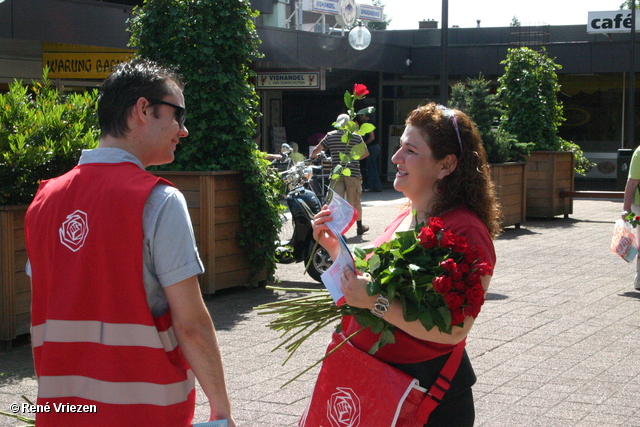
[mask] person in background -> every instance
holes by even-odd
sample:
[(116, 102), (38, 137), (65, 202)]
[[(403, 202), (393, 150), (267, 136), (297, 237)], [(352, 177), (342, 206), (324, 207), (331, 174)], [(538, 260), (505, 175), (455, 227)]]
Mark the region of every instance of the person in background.
[[(640, 147), (637, 147), (634, 152), (630, 163), (628, 177), (624, 191), (623, 208), (621, 214), (621, 218), (626, 221), (626, 217), (631, 211), (640, 216), (640, 191), (638, 187), (640, 183)], [(636, 265), (636, 275), (634, 281), (634, 286), (635, 290), (640, 291), (640, 257), (637, 258)], [(635, 227), (636, 236), (636, 240), (640, 242), (640, 227)]]
[(227, 419), (231, 427), (235, 425), (226, 388), (221, 355), (212, 319), (203, 301), (197, 276), (205, 271), (198, 253), (184, 195), (168, 182), (144, 170), (147, 166), (171, 163), (179, 141), (188, 135), (183, 83), (175, 72), (149, 60), (135, 59), (117, 67), (101, 86), (98, 104), (98, 113), (101, 132), (98, 148), (83, 151), (78, 166), (62, 176), (42, 182), (24, 222), (32, 290), (32, 341), (36, 374), (38, 379), (38, 404), (95, 405), (95, 413), (39, 412), (36, 417), (37, 425), (118, 426), (137, 425), (190, 426), (194, 414), (196, 395), (194, 376), (198, 380), (209, 402), (210, 410), (209, 420)]
[[(400, 214), (371, 245), (377, 246), (392, 239), (396, 231), (406, 231), (414, 228), (417, 223), (427, 223), (431, 217), (441, 217), (445, 230), (465, 237), (468, 243), (480, 252), (492, 271), (496, 261), (493, 239), (500, 231), (501, 210), (496, 198), (485, 153), (479, 133), (469, 117), (460, 111), (430, 103), (411, 112), (406, 120), (406, 127), (400, 141), (400, 147), (391, 160), (398, 167), (393, 187), (409, 198), (410, 208)], [(437, 327), (427, 330), (419, 320), (409, 322), (404, 319), (401, 299), (397, 297), (391, 300), (379, 299), (380, 295), (369, 296), (366, 289), (371, 278), (345, 266), (341, 280), (341, 289), (349, 306), (370, 309), (375, 314), (397, 327), (394, 343), (383, 346), (373, 356), (418, 379), (422, 388), (430, 389), (456, 345), (466, 339), (475, 319), (469, 316), (464, 319), (463, 327), (455, 326), (451, 334), (442, 333)], [(476, 415), (471, 386), (477, 381), (466, 350), (449, 389), (432, 413), (426, 426), (459, 427), (473, 426)], [(314, 237), (334, 258), (337, 254), (339, 242), (326, 225), (332, 218), (329, 209), (323, 209), (313, 219)], [(366, 353), (379, 338), (367, 328), (351, 338), (349, 342)], [(342, 319), (342, 331), (346, 337), (363, 328), (352, 315)], [(487, 274), (480, 277), (485, 293), (489, 286), (491, 275)], [(382, 380), (380, 388), (386, 387)], [(410, 214), (415, 209), (416, 216)]]
[[(347, 200), (357, 211), (357, 235), (362, 235), (369, 230), (369, 226), (362, 224), (362, 208), (361, 204), (362, 188), (362, 179), (360, 169), (360, 164), (358, 160), (354, 160), (346, 166), (351, 172), (350, 176), (341, 175), (338, 179), (333, 188), (336, 193)], [(326, 150), (330, 152), (332, 164), (332, 170), (336, 166), (340, 164), (340, 153), (349, 154), (352, 147), (363, 142), (362, 136), (354, 134), (348, 144), (341, 141), (342, 136), (344, 133), (341, 129), (336, 129), (327, 134), (314, 149), (311, 154), (311, 158), (315, 159), (321, 151)], [(340, 126), (349, 122), (350, 118), (348, 114), (341, 114), (336, 118), (336, 123)], [(367, 157), (368, 151), (363, 157)]]
[[(364, 178), (364, 190), (365, 192), (369, 191), (378, 192), (382, 191), (382, 185), (380, 179), (378, 167), (378, 160), (381, 150), (375, 136), (375, 130), (363, 136), (363, 139), (367, 146), (370, 155), (362, 161), (364, 164), (365, 169)], [(358, 116), (360, 124), (369, 122), (370, 118), (368, 115), (364, 114)]]

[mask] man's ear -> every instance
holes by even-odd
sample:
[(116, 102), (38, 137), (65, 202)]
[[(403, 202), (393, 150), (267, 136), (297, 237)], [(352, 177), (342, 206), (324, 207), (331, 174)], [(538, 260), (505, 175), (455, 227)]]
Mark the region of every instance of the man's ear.
[(458, 157), (452, 154), (448, 154), (442, 161), (440, 170), (438, 175), (438, 179), (442, 180), (443, 179), (450, 174), (456, 169), (458, 162)]
[(151, 103), (144, 97), (140, 97), (130, 110), (130, 117), (134, 119), (137, 122), (144, 123), (148, 122), (151, 113), (153, 112), (150, 110)]

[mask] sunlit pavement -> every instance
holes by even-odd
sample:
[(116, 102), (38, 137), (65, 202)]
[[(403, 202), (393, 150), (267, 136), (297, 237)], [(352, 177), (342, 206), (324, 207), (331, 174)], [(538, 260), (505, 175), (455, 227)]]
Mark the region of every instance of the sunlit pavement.
[[(621, 210), (621, 202), (604, 200), (574, 200), (574, 214), (567, 219), (560, 217), (550, 220), (525, 222), (519, 230), (511, 226), (495, 241), (498, 260), (487, 301), (469, 337), (467, 348), (478, 377), (474, 391), (478, 426), (640, 426), (640, 366), (638, 353), (640, 293), (633, 290), (634, 267), (609, 251), (613, 224)], [(257, 314), (252, 307), (296, 295), (262, 288), (238, 288), (219, 292), (206, 301), (213, 316), (222, 348), (228, 384), (236, 419), (240, 426), (271, 427), (294, 426), (307, 403), (319, 367), (315, 368), (284, 389), (280, 386), (322, 356), (331, 332), (328, 327), (311, 338), (285, 366), (281, 365), (287, 354), (284, 350), (272, 351), (279, 341), (279, 335), (264, 326), (274, 316)], [(20, 394), (33, 399), (37, 393), (29, 347), (19, 343), (10, 353), (0, 353), (0, 411), (9, 411), (11, 403), (21, 403)], [(399, 212), (404, 199), (390, 188), (380, 193), (363, 193), (364, 223), (372, 228), (364, 236), (356, 236), (355, 227), (346, 234), (349, 245), (365, 245), (378, 235)], [(283, 287), (321, 287), (302, 272), (302, 264), (280, 265), (276, 273)], [(195, 421), (204, 421), (209, 413), (204, 396), (199, 388)], [(0, 426), (22, 425), (19, 421), (0, 417)]]

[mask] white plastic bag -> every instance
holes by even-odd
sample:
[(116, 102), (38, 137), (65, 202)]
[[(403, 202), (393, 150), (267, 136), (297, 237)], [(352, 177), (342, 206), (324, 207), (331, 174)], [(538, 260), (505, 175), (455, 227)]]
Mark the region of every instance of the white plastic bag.
[(638, 254), (638, 241), (637, 243), (635, 232), (632, 226), (626, 221), (620, 219), (616, 221), (614, 228), (613, 236), (610, 249), (614, 253), (622, 257), (626, 262), (632, 262)]

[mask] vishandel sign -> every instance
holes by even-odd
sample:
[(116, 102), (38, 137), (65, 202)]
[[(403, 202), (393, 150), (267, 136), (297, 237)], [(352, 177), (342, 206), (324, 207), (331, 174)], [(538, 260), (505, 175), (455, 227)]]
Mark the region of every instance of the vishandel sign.
[[(587, 33), (621, 33), (630, 32), (632, 27), (632, 14), (630, 10), (620, 10), (616, 11), (589, 12), (588, 16)], [(636, 10), (636, 32), (640, 31), (640, 10)]]

